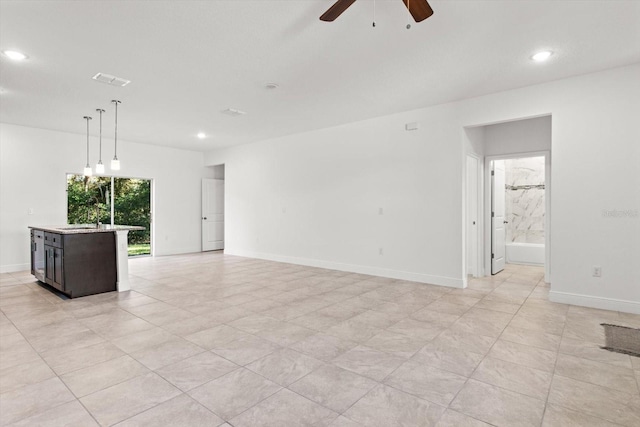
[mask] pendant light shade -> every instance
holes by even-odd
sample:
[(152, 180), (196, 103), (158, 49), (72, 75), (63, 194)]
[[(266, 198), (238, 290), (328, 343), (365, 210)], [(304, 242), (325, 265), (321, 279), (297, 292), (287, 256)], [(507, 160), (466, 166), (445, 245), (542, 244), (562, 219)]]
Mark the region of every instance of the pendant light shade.
[(102, 109), (96, 109), (97, 113), (98, 111), (100, 116), (99, 133), (99, 159), (97, 164), (96, 165), (96, 174), (104, 174), (105, 170), (104, 163), (103, 165), (101, 156), (102, 146), (102, 114), (106, 111)]
[(86, 158), (87, 161), (84, 170), (84, 176), (88, 177), (92, 176), (92, 170), (89, 161), (89, 121), (93, 118), (88, 116), (87, 116), (82, 117), (86, 120), (87, 130), (87, 139)]
[(121, 103), (119, 100), (112, 100), (111, 102), (115, 104), (115, 123), (114, 146), (114, 156), (110, 163), (111, 170), (120, 170), (120, 162), (117, 156), (117, 134), (118, 118), (117, 114), (118, 108), (118, 104)]

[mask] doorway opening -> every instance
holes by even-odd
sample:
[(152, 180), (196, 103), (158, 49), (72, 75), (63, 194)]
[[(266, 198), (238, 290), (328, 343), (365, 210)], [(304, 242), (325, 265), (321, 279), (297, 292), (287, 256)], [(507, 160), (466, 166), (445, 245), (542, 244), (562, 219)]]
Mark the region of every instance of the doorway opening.
[[(551, 268), (550, 264), (551, 172), (552, 115), (547, 114), (531, 117), (465, 127), (463, 132), (464, 172), (463, 223), (464, 243), (463, 262), (465, 286), (469, 276), (478, 278), (494, 274), (502, 270), (502, 262), (508, 271), (544, 271), (544, 281), (551, 284)], [(492, 195), (492, 188), (503, 190)]]
[(135, 178), (100, 176), (86, 177), (82, 175), (67, 174), (67, 224), (117, 224), (141, 226), (146, 229), (128, 232), (128, 256), (152, 255), (152, 180)]
[(213, 166), (214, 178), (206, 178), (202, 179), (202, 247), (202, 251), (215, 251), (224, 249), (225, 241), (225, 164)]
[(503, 270), (506, 264), (545, 266), (545, 219), (546, 213), (545, 190), (545, 155), (541, 156), (515, 157), (490, 161), (491, 173), (491, 273), (496, 274)]

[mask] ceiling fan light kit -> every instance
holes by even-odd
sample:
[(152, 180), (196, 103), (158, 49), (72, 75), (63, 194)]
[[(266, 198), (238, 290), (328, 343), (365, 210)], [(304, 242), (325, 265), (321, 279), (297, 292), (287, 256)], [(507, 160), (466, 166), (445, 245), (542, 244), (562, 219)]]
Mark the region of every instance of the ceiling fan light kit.
[[(428, 3), (427, 0), (402, 0), (410, 14), (416, 22), (420, 22), (428, 18), (434, 14), (433, 10)], [(357, 0), (337, 0), (319, 19), (326, 22), (331, 22), (336, 19)], [(376, 28), (375, 15), (375, 0), (374, 1), (374, 18), (372, 26)], [(411, 28), (411, 25), (409, 22), (406, 26), (407, 30)]]

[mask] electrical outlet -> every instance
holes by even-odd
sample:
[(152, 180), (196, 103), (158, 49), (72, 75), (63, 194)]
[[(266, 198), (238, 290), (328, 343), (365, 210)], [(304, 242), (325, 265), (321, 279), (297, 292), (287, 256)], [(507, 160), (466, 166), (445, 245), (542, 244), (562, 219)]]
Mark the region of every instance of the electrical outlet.
[(602, 275), (602, 270), (600, 266), (594, 266), (592, 270), (592, 273), (593, 277), (601, 277)]
[(34, 208), (28, 208), (28, 215), (34, 215)]
[(379, 255), (383, 255), (383, 248), (379, 248)]

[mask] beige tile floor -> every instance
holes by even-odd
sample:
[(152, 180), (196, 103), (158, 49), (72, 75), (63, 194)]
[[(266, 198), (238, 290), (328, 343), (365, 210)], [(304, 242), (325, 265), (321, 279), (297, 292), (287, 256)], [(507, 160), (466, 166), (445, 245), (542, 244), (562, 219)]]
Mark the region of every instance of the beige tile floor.
[(463, 290), (224, 255), (218, 252), (191, 255), (130, 260), (132, 291), (64, 300), (37, 284), (28, 272), (0, 274), (0, 424), (20, 426), (328, 426), (640, 426), (640, 359), (600, 350), (603, 339), (601, 321), (640, 327), (640, 316), (551, 303), (541, 268), (508, 265), (500, 275), (471, 281), (468, 289)]

